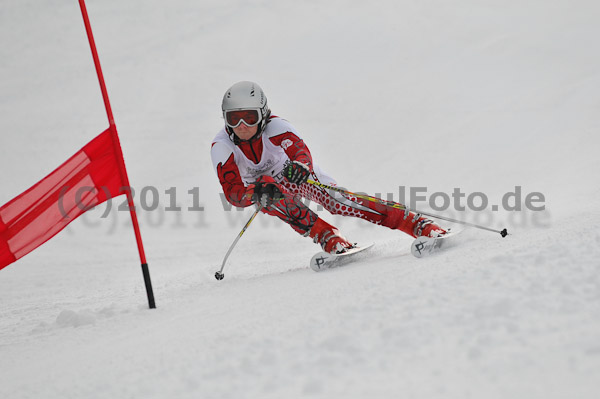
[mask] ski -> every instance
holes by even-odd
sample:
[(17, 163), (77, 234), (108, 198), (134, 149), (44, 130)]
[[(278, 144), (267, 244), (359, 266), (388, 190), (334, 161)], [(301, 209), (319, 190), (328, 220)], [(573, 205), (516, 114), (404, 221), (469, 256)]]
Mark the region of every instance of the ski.
[(332, 254), (324, 252), (317, 253), (311, 258), (310, 265), (311, 269), (318, 272), (327, 269), (338, 267), (355, 261), (363, 258), (367, 251), (375, 245), (372, 243), (365, 246), (353, 248), (341, 254)]
[(443, 236), (437, 237), (419, 237), (414, 240), (411, 246), (411, 252), (415, 257), (419, 258), (423, 257), (428, 256), (437, 252), (441, 249), (449, 246), (454, 244), (456, 236), (461, 232), (457, 231), (455, 232), (449, 232)]

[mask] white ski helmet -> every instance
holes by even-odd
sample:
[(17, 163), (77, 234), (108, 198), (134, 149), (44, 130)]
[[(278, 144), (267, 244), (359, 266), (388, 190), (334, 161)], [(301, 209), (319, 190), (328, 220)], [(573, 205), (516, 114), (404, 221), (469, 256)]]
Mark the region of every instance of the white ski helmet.
[[(270, 115), (270, 110), (267, 104), (267, 99), (261, 87), (256, 83), (248, 81), (242, 81), (235, 84), (228, 89), (224, 95), (222, 105), (223, 118), (225, 119), (225, 128), (233, 142), (237, 143), (240, 139), (233, 133), (233, 128), (238, 126), (243, 120), (246, 125), (252, 126), (258, 125), (257, 133), (250, 140), (260, 136), (264, 130), (268, 122)], [(250, 112), (247, 117), (237, 111), (256, 111), (256, 114)]]

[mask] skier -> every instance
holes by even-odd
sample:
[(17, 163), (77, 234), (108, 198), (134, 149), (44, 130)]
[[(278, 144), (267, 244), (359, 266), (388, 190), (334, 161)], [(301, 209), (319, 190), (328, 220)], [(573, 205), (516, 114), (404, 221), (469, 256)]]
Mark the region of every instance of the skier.
[(212, 161), (227, 200), (236, 207), (245, 207), (260, 203), (264, 213), (278, 217), (304, 236), (308, 236), (326, 252), (334, 254), (342, 253), (356, 246), (340, 234), (337, 228), (329, 224), (300, 201), (302, 197), (316, 202), (333, 214), (357, 217), (379, 225), (402, 231), (414, 237), (444, 235), (445, 231), (430, 220), (407, 210), (402, 210), (349, 195), (323, 189), (306, 182), (310, 179), (331, 186), (336, 186), (335, 180), (313, 163), (310, 151), (295, 128), (286, 120), (271, 114), (265, 94), (257, 83), (243, 81), (235, 84), (225, 92), (222, 103), (222, 109), (225, 125), (213, 140), (211, 151)]

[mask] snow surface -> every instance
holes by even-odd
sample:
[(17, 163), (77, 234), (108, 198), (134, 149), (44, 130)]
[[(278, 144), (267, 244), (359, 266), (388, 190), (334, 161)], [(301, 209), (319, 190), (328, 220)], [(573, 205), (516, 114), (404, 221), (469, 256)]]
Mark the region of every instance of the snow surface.
[[(600, 392), (600, 239), (598, 228), (600, 97), (600, 3), (593, 1), (479, 1), (445, 2), (383, 1), (143, 1), (89, 0), (88, 7), (132, 184), (137, 188), (156, 186), (161, 206), (153, 212), (140, 211), (140, 221), (158, 307), (148, 311), (134, 238), (125, 213), (113, 210), (103, 219), (104, 206), (89, 212), (48, 243), (0, 272), (0, 398), (289, 398), (293, 397), (528, 398), (597, 398)], [(274, 113), (286, 117), (299, 129), (319, 164), (352, 191), (398, 194), (398, 187), (428, 187), (429, 191), (485, 192), (493, 204), (514, 187), (545, 194), (545, 212), (450, 212), (445, 213), (513, 232), (508, 238), (473, 229), (464, 232), (465, 244), (424, 260), (410, 256), (410, 237), (360, 221), (320, 214), (355, 242), (377, 242), (376, 258), (318, 274), (308, 269), (308, 261), (318, 248), (277, 221), (260, 214), (232, 253), (222, 282), (213, 279), (227, 249), (252, 211), (224, 211), (209, 155), (210, 142), (221, 125), (220, 102), (224, 90), (238, 80), (256, 80), (265, 90)], [(77, 1), (4, 1), (0, 10), (0, 205), (30, 187), (108, 126)], [(172, 199), (164, 192), (174, 186), (181, 212), (164, 211)], [(205, 211), (192, 211), (194, 186), (199, 188), (197, 202)]]

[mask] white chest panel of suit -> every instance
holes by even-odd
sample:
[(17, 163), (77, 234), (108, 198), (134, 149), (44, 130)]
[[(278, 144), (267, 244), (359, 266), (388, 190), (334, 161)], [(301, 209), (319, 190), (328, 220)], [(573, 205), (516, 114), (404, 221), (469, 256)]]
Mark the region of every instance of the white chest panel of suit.
[(257, 180), (260, 176), (267, 175), (272, 176), (277, 182), (281, 182), (281, 173), (285, 166), (289, 162), (289, 158), (283, 148), (272, 143), (268, 138), (268, 136), (264, 134), (261, 136), (263, 148), (261, 159), (258, 164), (247, 158), (243, 152), (238, 146), (234, 146), (234, 151), (236, 163), (238, 167), (242, 181), (247, 185)]

